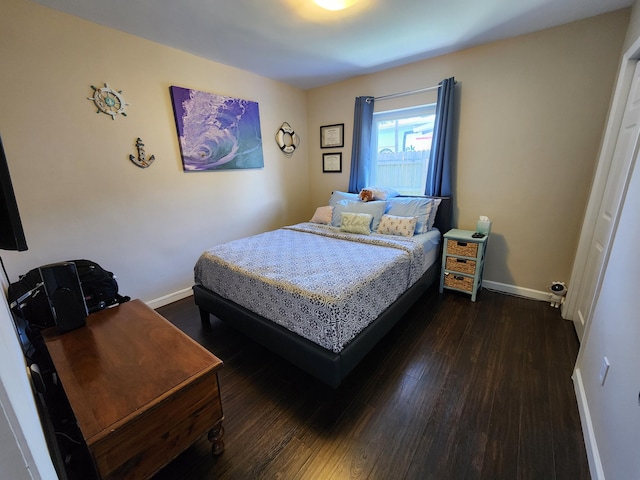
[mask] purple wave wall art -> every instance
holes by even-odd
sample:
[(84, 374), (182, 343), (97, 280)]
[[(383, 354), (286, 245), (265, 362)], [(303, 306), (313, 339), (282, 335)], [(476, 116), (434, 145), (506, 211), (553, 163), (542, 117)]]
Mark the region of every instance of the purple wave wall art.
[(184, 171), (206, 171), (262, 168), (264, 165), (258, 103), (251, 101), (174, 86), (170, 86), (170, 90), (173, 106)]

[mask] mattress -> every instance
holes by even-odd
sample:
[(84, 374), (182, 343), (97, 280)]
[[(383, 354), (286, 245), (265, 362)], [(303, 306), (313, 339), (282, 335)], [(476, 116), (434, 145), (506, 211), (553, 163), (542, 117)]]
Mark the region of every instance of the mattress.
[(374, 320), (407, 289), (414, 284), (437, 258), (440, 233), (436, 230), (412, 237), (402, 237), (378, 234), (362, 235), (345, 233), (334, 227), (310, 223), (302, 223), (216, 246), (202, 253), (193, 270), (196, 283), (276, 323), (337, 354), (363, 329)]

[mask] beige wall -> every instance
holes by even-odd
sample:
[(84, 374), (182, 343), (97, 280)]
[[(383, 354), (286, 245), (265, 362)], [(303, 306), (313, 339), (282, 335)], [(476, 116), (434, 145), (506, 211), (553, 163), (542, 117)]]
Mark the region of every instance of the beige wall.
[[(378, 96), (436, 85), (443, 78), (454, 76), (457, 80), (460, 109), (458, 152), (454, 190), (455, 212), (458, 228), (474, 229), (478, 215), (488, 215), (494, 221), (485, 270), (484, 280), (544, 292), (551, 281), (568, 281), (596, 161), (608, 106), (629, 18), (629, 8), (535, 33), (482, 46), (308, 91), (308, 127), (314, 136), (322, 124), (345, 123), (345, 143), (342, 174), (323, 174), (321, 170), (321, 149), (312, 142), (309, 153), (312, 199), (316, 205), (325, 204), (331, 189), (346, 189), (348, 185), (354, 97), (358, 95)], [(397, 108), (396, 104), (380, 101), (376, 109)]]
[[(331, 190), (348, 188), (354, 96), (381, 95), (434, 85), (449, 75), (457, 77), (460, 107), (459, 144), (454, 186), (457, 226), (473, 229), (477, 215), (489, 215), (494, 222), (484, 280), (543, 291), (551, 280), (568, 280), (629, 13), (629, 9), (303, 92), (298, 89), (93, 24), (22, 0), (6, 0), (0, 22), (4, 37), (0, 49), (0, 126), (30, 247), (29, 252), (4, 254), (11, 278), (43, 263), (82, 257), (93, 258), (118, 274), (122, 292), (148, 301), (190, 288), (193, 263), (202, 250), (213, 244), (308, 218), (316, 206), (325, 204)], [(183, 174), (168, 88), (171, 84), (259, 101), (265, 161), (264, 170)], [(343, 174), (322, 174), (319, 126), (344, 122)], [(123, 92), (129, 115), (112, 120), (96, 111), (86, 97), (91, 96), (90, 86), (105, 83)], [(281, 155), (272, 138), (282, 121), (288, 121), (302, 137), (302, 145), (291, 159)], [(127, 160), (137, 136), (144, 140), (148, 156), (154, 154), (158, 160), (144, 171)], [(435, 93), (378, 103), (376, 110), (396, 108), (417, 100), (435, 102)]]
[(626, 32), (625, 42), (624, 43), (623, 52), (626, 52), (632, 45), (640, 36), (640, 8), (638, 8), (638, 3), (636, 0), (632, 6), (628, 28)]
[[(11, 279), (39, 265), (75, 258), (91, 258), (117, 274), (122, 293), (148, 301), (191, 287), (195, 260), (204, 249), (221, 242), (303, 220), (309, 211), (306, 112), (306, 92), (241, 70), (218, 64), (21, 0), (3, 0), (0, 17), (0, 127), (29, 246), (27, 253), (2, 253)], [(265, 167), (254, 170), (193, 173), (183, 173), (169, 90), (172, 84), (259, 102)], [(128, 116), (113, 119), (98, 113), (87, 97), (93, 96), (91, 86), (105, 84), (124, 93)], [(293, 157), (287, 159), (276, 146), (274, 135), (284, 120), (290, 123), (303, 140)], [(138, 136), (145, 142), (147, 155), (155, 154), (156, 160), (148, 169), (140, 169), (128, 160)]]

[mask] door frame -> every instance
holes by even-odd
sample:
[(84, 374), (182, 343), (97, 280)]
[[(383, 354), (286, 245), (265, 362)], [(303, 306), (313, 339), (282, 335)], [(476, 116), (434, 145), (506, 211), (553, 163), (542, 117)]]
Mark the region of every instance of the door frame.
[[(614, 93), (607, 118), (596, 169), (580, 235), (569, 284), (566, 300), (562, 307), (562, 317), (576, 322), (578, 303), (581, 291), (585, 284), (585, 268), (602, 202), (606, 184), (611, 167), (615, 149), (625, 110), (636, 65), (640, 57), (640, 36), (623, 55), (620, 68), (618, 72)], [(602, 281), (610, 253), (611, 244), (620, 216), (620, 207), (612, 220), (613, 226), (601, 263), (598, 267), (594, 293), (592, 300), (592, 307), (600, 292)], [(593, 312), (593, 308), (589, 308), (589, 318), (586, 317), (581, 340), (587, 336), (589, 323)], [(625, 192), (629, 181), (629, 171), (624, 182)], [(620, 204), (624, 204), (624, 194)]]

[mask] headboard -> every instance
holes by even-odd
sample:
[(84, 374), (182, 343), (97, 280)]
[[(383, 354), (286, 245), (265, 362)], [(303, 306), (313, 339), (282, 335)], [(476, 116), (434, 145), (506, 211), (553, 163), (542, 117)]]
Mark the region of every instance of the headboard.
[(434, 226), (438, 228), (442, 234), (447, 233), (452, 227), (452, 221), (453, 223), (452, 214), (452, 201), (451, 197), (431, 197), (434, 198), (440, 198), (441, 202), (439, 206), (434, 224)]

